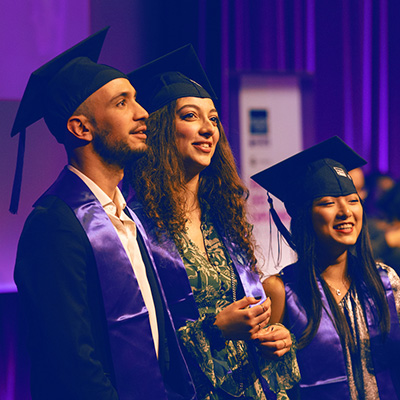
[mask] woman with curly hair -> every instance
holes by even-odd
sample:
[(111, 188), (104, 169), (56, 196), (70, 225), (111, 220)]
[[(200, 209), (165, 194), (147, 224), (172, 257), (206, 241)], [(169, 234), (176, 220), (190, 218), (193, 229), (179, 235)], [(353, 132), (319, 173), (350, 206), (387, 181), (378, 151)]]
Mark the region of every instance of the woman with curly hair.
[[(191, 46), (186, 46), (141, 68), (130, 75), (130, 79), (137, 84), (138, 100), (152, 114), (146, 122), (148, 152), (126, 175), (135, 192), (135, 199), (129, 203), (141, 220), (152, 244), (152, 251), (182, 347), (196, 387), (198, 398), (218, 400), (239, 398), (258, 399), (287, 399), (285, 389), (291, 387), (298, 379), (298, 370), (288, 330), (279, 324), (269, 326), (270, 304), (258, 279), (251, 228), (246, 219), (245, 206), (247, 192), (238, 175), (230, 148), (213, 101), (215, 96)], [(259, 331), (265, 332), (263, 341), (258, 340)]]
[(301, 399), (363, 399), (367, 400), (400, 399), (400, 279), (392, 268), (374, 261), (368, 235), (364, 210), (348, 170), (362, 166), (366, 162), (336, 136), (256, 174), (253, 179), (274, 195), (283, 201), (291, 218), (291, 234), (285, 232), (286, 237), (296, 252), (298, 259), (296, 263), (285, 268), (277, 276), (273, 276), (264, 281), (264, 287), (272, 302), (271, 322), (285, 322), (296, 338), (298, 350), (297, 354), (301, 376), (300, 387)]

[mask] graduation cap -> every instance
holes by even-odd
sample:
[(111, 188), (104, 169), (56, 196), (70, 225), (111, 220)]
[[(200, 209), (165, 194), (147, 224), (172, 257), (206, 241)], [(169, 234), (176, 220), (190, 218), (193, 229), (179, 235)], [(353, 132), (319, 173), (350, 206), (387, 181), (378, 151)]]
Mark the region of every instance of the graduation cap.
[[(343, 141), (339, 137), (335, 136), (310, 148), (296, 154), (250, 177), (265, 189), (283, 202), (288, 213), (291, 217), (307, 202), (320, 197), (329, 196), (337, 197), (357, 193), (351, 177), (348, 171), (366, 164), (365, 160), (355, 152)], [(277, 226), (286, 239), (286, 233), (282, 232), (272, 210), (272, 200), (269, 199), (272, 215)]]
[(92, 94), (111, 80), (118, 78), (127, 78), (120, 71), (105, 65), (96, 64), (108, 29), (107, 27), (89, 37), (56, 57), (35, 71), (31, 75), (20, 103), (11, 133), (11, 137), (20, 132), (17, 164), (10, 208), (11, 213), (16, 213), (18, 208), (22, 175), (23, 160), (25, 145), (26, 128), (43, 117), (51, 132), (60, 143), (67, 133), (66, 123), (80, 105)]
[(188, 44), (153, 61), (128, 74), (129, 79), (137, 92), (137, 101), (150, 113), (154, 112), (174, 100), (184, 97), (195, 97), (217, 99), (214, 91), (191, 44)]

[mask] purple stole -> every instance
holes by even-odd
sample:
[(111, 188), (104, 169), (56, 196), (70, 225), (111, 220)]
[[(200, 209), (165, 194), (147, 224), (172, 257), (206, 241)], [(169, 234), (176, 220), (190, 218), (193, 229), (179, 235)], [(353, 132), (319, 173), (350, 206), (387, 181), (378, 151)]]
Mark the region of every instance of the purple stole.
[[(154, 222), (148, 218), (140, 202), (132, 200), (129, 204), (143, 224), (148, 235), (150, 246), (158, 271), (172, 316), (175, 325), (177, 329), (185, 325), (187, 321), (196, 321), (199, 317), (199, 312), (192, 291), (185, 267), (177, 248), (172, 238), (163, 233), (158, 237), (156, 233), (156, 228)], [(235, 268), (238, 274), (246, 295), (254, 297), (261, 296), (261, 303), (267, 298), (259, 279), (258, 274), (252, 271), (248, 262), (242, 255), (241, 249), (231, 242), (224, 236), (220, 235), (223, 243), (227, 250)], [(256, 371), (258, 377), (268, 398), (272, 400), (276, 398), (276, 394), (270, 390), (267, 383), (258, 369), (255, 357), (257, 357), (255, 346), (249, 342), (248, 346), (250, 358), (253, 358)]]
[[(149, 239), (151, 252), (152, 252), (168, 303), (176, 328), (186, 325), (186, 321), (196, 321), (199, 317), (199, 312), (192, 291), (184, 264), (173, 240), (163, 232), (159, 239), (156, 234), (156, 229), (155, 225), (146, 215), (141, 204), (136, 201), (131, 201), (129, 205), (143, 224)], [(248, 263), (242, 255), (240, 249), (235, 249), (235, 245), (229, 242), (226, 237), (221, 235), (222, 241), (227, 250), (242, 283), (246, 296), (261, 297), (260, 303), (266, 299), (265, 293), (256, 273), (251, 270)]]
[[(301, 377), (300, 385), (302, 398), (309, 400), (330, 399), (350, 399), (349, 389), (344, 355), (340, 339), (334, 327), (327, 299), (319, 280), (318, 284), (323, 306), (320, 325), (315, 336), (307, 347), (297, 352), (297, 358), (300, 369)], [(386, 272), (379, 267), (379, 272), (385, 289), (390, 311), (391, 329), (387, 340), (383, 342), (372, 301), (366, 288), (362, 286), (360, 300), (365, 299), (363, 303), (370, 339), (370, 347), (379, 393), (381, 400), (391, 400), (400, 395), (399, 388), (394, 387), (396, 381), (395, 376), (400, 353), (400, 326), (395, 305), (393, 293)], [(298, 340), (301, 336), (307, 324), (306, 313), (296, 292), (297, 281), (295, 268), (296, 263), (282, 270), (281, 277), (285, 284), (286, 298), (286, 312), (289, 323), (288, 327)]]
[[(65, 167), (56, 181), (43, 196), (52, 195), (59, 197), (72, 209), (87, 235), (92, 247), (96, 262), (103, 298), (110, 342), (111, 351), (116, 380), (118, 395), (121, 400), (136, 399), (168, 399), (155, 351), (148, 315), (132, 266), (123, 246), (112, 224), (100, 203), (81, 179)], [(131, 213), (138, 228), (141, 232), (145, 243), (147, 239), (140, 224)]]

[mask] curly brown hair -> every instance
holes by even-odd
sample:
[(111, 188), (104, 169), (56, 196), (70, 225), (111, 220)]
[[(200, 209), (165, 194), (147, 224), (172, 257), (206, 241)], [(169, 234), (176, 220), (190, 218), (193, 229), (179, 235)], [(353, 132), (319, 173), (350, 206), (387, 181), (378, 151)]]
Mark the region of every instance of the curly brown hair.
[[(148, 153), (136, 163), (134, 168), (130, 168), (125, 174), (126, 178), (136, 192), (137, 199), (141, 202), (148, 217), (154, 221), (160, 232), (167, 232), (173, 237), (178, 233), (184, 231), (186, 222), (185, 203), (185, 173), (183, 161), (177, 149), (176, 142), (175, 113), (176, 100), (151, 114), (146, 121)], [(247, 222), (245, 204), (248, 197), (248, 190), (243, 184), (237, 172), (235, 161), (222, 125), (218, 122), (220, 137), (210, 164), (200, 174), (198, 195), (202, 212), (207, 203), (212, 219), (220, 232), (225, 235), (242, 250), (254, 269), (256, 264), (252, 234), (252, 226)]]

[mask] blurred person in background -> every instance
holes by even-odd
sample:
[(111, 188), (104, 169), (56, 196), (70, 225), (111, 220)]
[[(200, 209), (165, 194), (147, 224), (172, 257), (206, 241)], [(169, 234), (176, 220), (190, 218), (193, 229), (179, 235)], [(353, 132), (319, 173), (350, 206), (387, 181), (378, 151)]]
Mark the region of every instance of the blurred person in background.
[(377, 172), (371, 173), (365, 178), (361, 167), (348, 171), (363, 203), (367, 218), (367, 221), (374, 258), (392, 267), (398, 274), (400, 271), (400, 185), (390, 175)]

